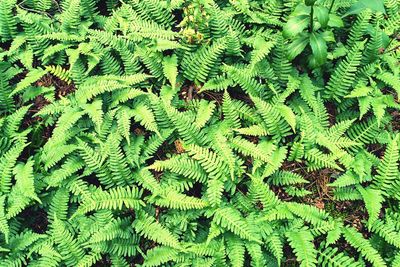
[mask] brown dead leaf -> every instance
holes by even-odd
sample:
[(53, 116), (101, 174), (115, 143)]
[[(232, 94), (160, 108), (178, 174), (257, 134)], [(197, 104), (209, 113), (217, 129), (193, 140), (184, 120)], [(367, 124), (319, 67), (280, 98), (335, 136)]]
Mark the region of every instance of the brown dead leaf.
[(181, 141), (182, 140), (175, 140), (174, 142), (175, 148), (178, 154), (179, 153), (184, 153), (185, 151), (184, 147), (183, 149), (183, 145)]
[(323, 201), (319, 199), (317, 199), (315, 203), (315, 206), (319, 209), (324, 209), (325, 206)]

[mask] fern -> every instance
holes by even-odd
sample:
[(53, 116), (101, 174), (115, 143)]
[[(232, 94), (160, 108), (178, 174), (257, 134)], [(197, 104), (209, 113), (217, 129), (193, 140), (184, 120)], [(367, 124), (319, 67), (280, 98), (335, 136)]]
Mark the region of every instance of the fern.
[(52, 234), (57, 245), (62, 252), (62, 256), (64, 257), (67, 264), (72, 265), (77, 264), (84, 254), (84, 251), (80, 244), (78, 240), (76, 240), (66, 227), (65, 224), (56, 217), (55, 218), (52, 224)]
[(175, 173), (180, 174), (196, 181), (203, 182), (207, 181), (207, 174), (201, 166), (199, 162), (191, 159), (185, 156), (178, 156), (171, 158), (164, 161), (157, 161), (148, 167), (159, 171), (169, 170)]
[(12, 184), (12, 171), (16, 163), (18, 158), (23, 150), (25, 148), (26, 144), (20, 143), (16, 143), (13, 147), (4, 154), (0, 159), (0, 171), (1, 175), (0, 186), (0, 192), (5, 193), (6, 193), (10, 192)]
[[(198, 51), (196, 54), (188, 55), (183, 59), (182, 65), (185, 69), (184, 73), (185, 77), (193, 81), (198, 82), (204, 82), (208, 78), (213, 78), (209, 76), (212, 68), (212, 64), (217, 61), (224, 50), (226, 46), (225, 41), (221, 40), (223, 41), (218, 42), (207, 48)], [(197, 66), (198, 63), (201, 66)]]
[(177, 249), (181, 247), (181, 245), (176, 237), (172, 235), (172, 234), (153, 218), (146, 215), (142, 215), (141, 217), (134, 221), (134, 226), (135, 230), (140, 234), (144, 236), (155, 240), (161, 244), (172, 247)]
[(364, 47), (364, 42), (358, 42), (352, 48), (350, 52), (343, 61), (341, 61), (330, 79), (327, 85), (327, 91), (326, 95), (331, 98), (337, 100), (347, 94), (349, 89), (353, 83), (356, 75), (357, 69), (360, 63), (362, 55), (362, 50)]
[(272, 153), (275, 149), (275, 145), (270, 145), (266, 147), (263, 148), (265, 149), (263, 152), (262, 148), (242, 138), (238, 137), (236, 137), (236, 138), (232, 140), (232, 145), (234, 149), (247, 156), (248, 155), (252, 155), (255, 159), (259, 159), (266, 163), (270, 163), (272, 164), (270, 157)]
[(329, 247), (322, 251), (319, 251), (320, 256), (318, 259), (318, 264), (322, 266), (355, 266), (364, 266), (360, 263), (355, 261), (355, 260), (341, 252), (337, 252), (337, 248), (333, 248)]
[(364, 256), (368, 261), (372, 263), (376, 266), (386, 266), (385, 262), (384, 261), (381, 257), (379, 253), (375, 250), (367, 239), (363, 239), (365, 238), (353, 228), (345, 228), (343, 231), (344, 236), (346, 240)]
[(297, 258), (301, 262), (300, 266), (316, 266), (317, 260), (317, 252), (312, 243), (313, 238), (310, 232), (306, 229), (301, 229), (297, 231), (287, 232), (286, 235), (290, 243), (290, 246), (293, 248)]
[(160, 194), (162, 195), (160, 199), (156, 200), (156, 203), (160, 206), (166, 207), (183, 210), (190, 209), (200, 209), (204, 208), (208, 206), (208, 203), (200, 199), (199, 199), (175, 192), (173, 190), (167, 189), (167, 192)]
[(81, 203), (77, 211), (76, 215), (83, 214), (93, 210), (100, 209), (122, 209), (122, 207), (139, 209), (142, 204), (140, 198), (141, 192), (138, 191), (137, 188), (131, 188), (127, 187), (125, 188), (117, 187), (119, 188), (111, 189), (108, 191), (103, 191), (99, 190), (94, 193), (90, 198)]
[(310, 169), (323, 168), (335, 168), (341, 170), (341, 169), (335, 162), (333, 158), (328, 155), (324, 154), (320, 151), (319, 150), (314, 148), (306, 152), (305, 157), (306, 159), (315, 164), (315, 167), (310, 167)]
[(155, 132), (159, 134), (157, 124), (156, 124), (154, 116), (152, 112), (147, 106), (143, 105), (138, 105), (132, 112), (135, 118), (135, 120), (139, 121), (145, 128), (151, 131)]
[(8, 40), (15, 36), (17, 33), (17, 21), (15, 17), (13, 15), (13, 9), (18, 1), (10, 1), (2, 0), (0, 3), (0, 35), (1, 39)]
[(397, 142), (398, 136), (391, 141), (388, 145), (387, 149), (383, 158), (377, 169), (378, 175), (374, 177), (374, 187), (377, 188), (382, 189), (386, 191), (390, 187), (392, 182), (398, 175), (398, 165), (399, 157), (398, 140)]
[(226, 228), (241, 238), (246, 239), (251, 241), (260, 242), (257, 236), (251, 230), (238, 211), (231, 207), (222, 207), (224, 208), (219, 208), (215, 210), (214, 215), (214, 219), (216, 223), (222, 227)]
[(0, 197), (0, 214), (1, 218), (0, 223), (0, 230), (3, 235), (4, 233), (5, 238), (5, 242), (8, 243), (9, 237), (9, 233), (10, 231), (8, 223), (6, 218), (5, 209), (5, 200), (6, 196), (4, 195)]
[(44, 76), (47, 72), (47, 70), (44, 70), (40, 68), (36, 69), (34, 69), (28, 73), (26, 77), (18, 83), (15, 89), (11, 92), (10, 96), (12, 96), (20, 93), (33, 83), (35, 82)]
[(398, 52), (399, 0), (371, 1), (230, 0), (162, 1), (153, 0), (105, 1), (90, 0), (36, 1), (0, 0), (0, 266), (237, 266), (397, 266), (400, 262), (398, 237), (400, 230), (398, 203), (400, 198), (399, 165), (399, 86)]
[(63, 29), (67, 32), (76, 30), (78, 28), (80, 20), (80, 13), (81, 1), (79, 0), (70, 0), (72, 1), (64, 2), (63, 7), (63, 11), (61, 20), (62, 22)]
[(162, 246), (158, 246), (148, 251), (148, 252), (145, 259), (144, 266), (150, 266), (148, 267), (154, 266), (158, 266), (164, 263), (166, 263), (173, 260), (174, 259), (178, 256), (178, 254), (177, 250), (170, 248), (172, 247)]
[(91, 99), (95, 96), (103, 93), (126, 88), (134, 84), (142, 82), (150, 77), (145, 74), (138, 74), (136, 75), (123, 77), (121, 78), (111, 76), (99, 77), (92, 77), (92, 79), (88, 80), (83, 84), (79, 88), (76, 94), (77, 99), (80, 99), (80, 101), (85, 102)]
[(373, 232), (377, 233), (388, 243), (395, 246), (395, 247), (399, 248), (400, 243), (397, 238), (398, 233), (397, 232), (395, 228), (390, 224), (385, 224), (383, 221), (377, 220), (373, 223), (372, 223), (370, 227)]
[(365, 205), (369, 215), (369, 222), (371, 223), (376, 220), (377, 220), (382, 206), (383, 199), (381, 195), (380, 196), (380, 191), (368, 188), (365, 189), (360, 187), (359, 186), (358, 190), (362, 196), (365, 202)]
[(211, 117), (213, 114), (215, 107), (216, 107), (214, 102), (206, 103), (208, 102), (202, 101), (201, 101), (199, 105), (198, 112), (196, 116), (195, 123), (195, 124), (197, 127), (198, 128), (203, 128), (207, 122)]
[(174, 88), (176, 87), (176, 79), (178, 75), (178, 66), (177, 57), (178, 56), (174, 55), (170, 57), (165, 57), (163, 61), (163, 71), (165, 76), (169, 81), (173, 89)]
[(242, 240), (241, 239), (234, 236), (230, 236), (227, 240), (228, 255), (229, 258), (232, 264), (232, 266), (236, 267), (243, 266), (244, 264), (244, 260), (245, 248)]
[(37, 202), (41, 203), (41, 201), (38, 197), (35, 192), (34, 178), (33, 171), (33, 161), (29, 161), (23, 166), (16, 166), (15, 171), (16, 184), (12, 189), (10, 193), (10, 197), (11, 201), (9, 201), (8, 206), (7, 218), (9, 219), (14, 217), (24, 209), (29, 204), (31, 200), (37, 201)]
[(70, 75), (68, 71), (62, 68), (62, 67), (58, 65), (56, 66), (46, 66), (46, 70), (55, 76), (68, 83), (69, 85), (71, 82)]

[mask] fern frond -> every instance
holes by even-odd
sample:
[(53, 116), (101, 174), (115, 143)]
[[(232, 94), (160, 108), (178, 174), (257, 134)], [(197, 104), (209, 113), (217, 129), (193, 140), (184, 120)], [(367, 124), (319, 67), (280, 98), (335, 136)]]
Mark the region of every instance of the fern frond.
[(244, 265), (245, 252), (245, 248), (242, 240), (235, 236), (231, 235), (229, 236), (228, 236), (226, 240), (228, 251), (228, 256), (231, 262), (233, 267), (240, 267)]
[(194, 122), (196, 127), (200, 129), (201, 128), (203, 128), (209, 119), (210, 119), (214, 112), (216, 106), (214, 102), (212, 102), (200, 101), (199, 106), (196, 117), (195, 122)]
[(161, 244), (178, 249), (182, 247), (178, 240), (171, 232), (158, 222), (154, 218), (147, 215), (142, 215), (134, 221), (133, 226), (137, 232), (145, 237), (156, 241)]
[(256, 107), (258, 112), (264, 120), (266, 125), (269, 132), (274, 135), (274, 138), (280, 138), (285, 136), (289, 134), (289, 125), (283, 118), (280, 112), (277, 108), (257, 97), (251, 97)]
[(141, 104), (142, 105), (137, 105), (133, 111), (132, 109), (132, 113), (135, 119), (135, 120), (139, 121), (141, 125), (142, 125), (147, 129), (156, 133), (159, 134), (158, 127), (155, 120), (154, 115), (150, 108), (148, 106)]
[(150, 75), (140, 73), (130, 76), (120, 78), (118, 77), (106, 76), (92, 77), (79, 86), (76, 94), (76, 98), (81, 102), (85, 102), (102, 93), (115, 91), (119, 89), (127, 88), (135, 84), (140, 83), (151, 77)]
[(195, 160), (191, 159), (184, 155), (179, 155), (163, 161), (157, 161), (148, 167), (157, 171), (162, 171), (169, 170), (175, 173), (180, 174), (196, 181), (203, 182), (207, 181), (207, 174), (201, 166), (199, 162)]
[(10, 96), (13, 96), (22, 92), (23, 91), (33, 83), (37, 81), (43, 77), (44, 75), (48, 73), (48, 71), (44, 69), (38, 68), (36, 69), (34, 69), (29, 72), (28, 72), (27, 76), (16, 85), (15, 89), (11, 92)]
[(1, 197), (0, 195), (0, 231), (5, 237), (5, 242), (8, 243), (10, 231), (7, 219), (6, 218), (5, 207), (5, 203), (6, 195), (2, 195)]
[(371, 223), (378, 219), (382, 205), (382, 201), (383, 203), (384, 199), (381, 195), (381, 191), (369, 188), (364, 189), (360, 186), (356, 186), (361, 195), (365, 203), (366, 208), (368, 212), (369, 217), (368, 222)]
[(71, 83), (70, 75), (69, 71), (65, 69), (59, 65), (55, 66), (53, 65), (49, 65), (51, 66), (46, 66), (46, 71), (47, 71), (53, 75), (66, 82), (69, 84)]
[(374, 232), (381, 236), (386, 242), (398, 248), (400, 248), (400, 241), (398, 238), (398, 234), (399, 234), (395, 227), (392, 225), (381, 220), (375, 220), (370, 226), (369, 228)]
[(84, 214), (91, 211), (100, 209), (121, 210), (123, 207), (128, 208), (139, 209), (144, 203), (140, 200), (141, 192), (135, 187), (118, 187), (106, 191), (98, 190), (93, 193), (90, 199), (84, 200), (80, 205), (74, 216)]
[(335, 99), (336, 101), (340, 101), (340, 98), (348, 94), (351, 87), (355, 80), (357, 69), (360, 64), (362, 56), (362, 51), (364, 47), (364, 42), (357, 42), (351, 49), (348, 55), (339, 63), (331, 77), (328, 82), (327, 87), (326, 85), (327, 90), (326, 95), (327, 97)]
[(34, 177), (33, 170), (33, 161), (29, 160), (25, 165), (17, 165), (14, 170), (16, 182), (11, 191), (9, 199), (8, 208), (7, 218), (9, 219), (14, 217), (24, 209), (28, 205), (31, 200), (34, 200), (40, 203), (42, 202), (38, 197), (35, 191)]
[(163, 71), (166, 78), (167, 78), (171, 85), (174, 90), (176, 86), (176, 81), (178, 74), (178, 60), (176, 55), (174, 55), (170, 57), (164, 57), (163, 62)]
[(348, 256), (342, 252), (338, 252), (338, 249), (336, 248), (327, 247), (327, 248), (323, 250), (319, 250), (318, 252), (320, 256), (318, 258), (318, 265), (323, 267), (328, 266), (332, 266), (343, 267), (347, 266), (352, 267), (360, 267), (364, 266), (361, 263), (357, 262), (352, 258)]
[(17, 20), (13, 13), (13, 9), (17, 3), (17, 1), (15, 0), (7, 1), (9, 0), (3, 0), (1, 1), (0, 2), (0, 36), (0, 40), (5, 39), (3, 40), (8, 40), (15, 36), (17, 33)]
[(379, 253), (371, 244), (369, 240), (364, 238), (361, 233), (357, 232), (354, 228), (350, 227), (347, 227), (343, 229), (343, 233), (346, 240), (358, 251), (370, 262), (375, 266), (382, 266), (382, 267), (386, 266), (385, 262), (382, 258)]
[(159, 266), (173, 260), (177, 258), (178, 254), (177, 250), (173, 248), (165, 246), (157, 246), (147, 252), (143, 266), (149, 267), (158, 266)]
[(222, 112), (224, 117), (224, 121), (225, 121), (234, 128), (240, 128), (240, 118), (237, 113), (235, 109), (233, 107), (232, 100), (228, 92), (226, 91), (225, 90), (223, 97)]
[(273, 234), (267, 237), (267, 247), (268, 249), (274, 256), (275, 257), (278, 264), (279, 266), (281, 263), (281, 261), (283, 257), (283, 243), (279, 234)]
[(386, 191), (390, 188), (394, 180), (397, 179), (399, 172), (399, 149), (398, 144), (399, 134), (394, 139), (390, 141), (385, 152), (385, 154), (378, 167), (377, 172), (379, 174), (374, 177), (374, 188)]
[(194, 145), (188, 145), (187, 150), (189, 154), (193, 159), (197, 160), (204, 169), (208, 173), (213, 177), (219, 178), (220, 177), (224, 175), (224, 173), (230, 173), (226, 170), (228, 170), (226, 163), (214, 152), (206, 148), (201, 147)]
[(0, 192), (4, 194), (5, 193), (9, 193), (11, 189), (12, 183), (12, 171), (17, 161), (17, 160), (24, 149), (24, 148), (28, 145), (23, 143), (17, 142), (14, 146), (3, 155), (0, 158)]
[(268, 185), (263, 182), (260, 178), (251, 176), (252, 181), (249, 190), (250, 195), (254, 198), (255, 201), (260, 201), (263, 205), (263, 209), (266, 210), (270, 209), (276, 206), (280, 202), (274, 192), (270, 189)]
[(342, 170), (342, 168), (337, 165), (334, 159), (330, 156), (323, 153), (317, 149), (313, 148), (305, 152), (305, 158), (310, 162), (315, 164), (315, 166), (310, 166), (309, 169), (328, 168), (332, 168), (340, 170)]
[(81, 245), (78, 240), (74, 238), (73, 234), (68, 230), (64, 222), (55, 217), (53, 222), (51, 226), (52, 235), (56, 243), (60, 250), (61, 254), (64, 258), (66, 263), (69, 265), (76, 265), (84, 256), (84, 251)]
[(209, 47), (205, 47), (193, 54), (188, 55), (183, 59), (182, 66), (184, 69), (184, 76), (188, 79), (193, 81), (197, 83), (201, 82), (205, 82), (207, 78), (214, 78), (210, 74), (211, 70), (218, 64), (219, 59), (223, 52), (226, 48), (226, 42), (222, 39)]
[(308, 229), (300, 229), (296, 231), (290, 231), (286, 233), (290, 245), (293, 249), (295, 253), (297, 260), (300, 261), (300, 266), (316, 266), (317, 262), (317, 251), (312, 243), (313, 239), (312, 235)]
[(215, 222), (222, 227), (227, 229), (241, 238), (246, 239), (251, 241), (260, 242), (258, 236), (253, 233), (251, 229), (247, 223), (241, 215), (239, 211), (238, 211), (232, 207), (222, 207), (215, 210), (213, 220)]
[(159, 206), (182, 210), (193, 209), (200, 209), (204, 208), (208, 206), (207, 202), (201, 199), (184, 195), (173, 190), (167, 189), (166, 192), (161, 193), (160, 195), (161, 197), (155, 201)]
[(250, 142), (240, 137), (235, 137), (231, 142), (234, 149), (246, 156), (251, 156), (256, 159), (262, 160), (263, 162), (272, 164), (271, 156), (273, 152), (276, 148), (273, 144), (269, 144), (265, 146), (260, 146)]

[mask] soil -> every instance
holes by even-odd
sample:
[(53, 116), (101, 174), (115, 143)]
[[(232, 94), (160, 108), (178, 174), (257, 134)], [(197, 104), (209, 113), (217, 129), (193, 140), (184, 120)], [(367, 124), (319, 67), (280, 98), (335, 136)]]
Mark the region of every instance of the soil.
[[(334, 199), (332, 189), (327, 185), (332, 182), (332, 178), (338, 174), (336, 170), (332, 169), (323, 169), (311, 172), (308, 172), (306, 168), (302, 163), (294, 162), (285, 162), (282, 167), (283, 170), (294, 172), (300, 175), (311, 183), (305, 185), (305, 188), (313, 193), (311, 194), (299, 199), (300, 202), (315, 206), (319, 209), (328, 211), (332, 215), (336, 215), (342, 217), (345, 224), (353, 226), (361, 232), (366, 233), (368, 229), (364, 229), (363, 222), (364, 221), (368, 220), (368, 214), (362, 201), (339, 201)], [(274, 191), (281, 200), (291, 200), (294, 198), (286, 196), (282, 189), (276, 188)]]
[(400, 112), (396, 110), (391, 113), (392, 119), (392, 126), (391, 124), (393, 131), (400, 131)]
[(37, 86), (42, 86), (47, 87), (54, 86), (55, 88), (55, 95), (57, 99), (59, 99), (66, 96), (71, 93), (73, 93), (76, 89), (75, 85), (72, 83), (68, 83), (50, 74), (48, 74), (41, 78), (37, 83), (36, 82)]

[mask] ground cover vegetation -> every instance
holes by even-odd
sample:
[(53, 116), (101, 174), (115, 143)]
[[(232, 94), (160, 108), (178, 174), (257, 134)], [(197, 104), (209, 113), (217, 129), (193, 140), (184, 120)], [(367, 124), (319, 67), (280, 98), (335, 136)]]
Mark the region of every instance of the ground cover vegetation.
[(399, 170), (400, 90), (400, 0), (128, 0), (124, 1), (72, 0), (0, 0), (0, 266), (359, 266), (400, 266), (400, 174)]

